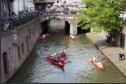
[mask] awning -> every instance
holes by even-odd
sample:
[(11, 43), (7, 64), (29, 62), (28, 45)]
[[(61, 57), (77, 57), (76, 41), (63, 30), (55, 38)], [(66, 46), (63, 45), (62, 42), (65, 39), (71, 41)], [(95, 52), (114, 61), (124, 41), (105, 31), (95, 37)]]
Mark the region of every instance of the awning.
[(81, 4), (77, 7), (86, 7), (86, 4)]

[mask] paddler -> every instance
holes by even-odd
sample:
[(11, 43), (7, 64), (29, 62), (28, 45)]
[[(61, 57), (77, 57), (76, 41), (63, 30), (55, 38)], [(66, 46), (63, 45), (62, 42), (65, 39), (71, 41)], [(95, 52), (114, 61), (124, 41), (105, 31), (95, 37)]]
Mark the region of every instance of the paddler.
[(44, 35), (43, 33), (42, 37), (46, 37), (45, 33)]
[(100, 62), (100, 60), (98, 56), (96, 56), (95, 61), (96, 62)]
[(59, 58), (61, 58), (65, 56), (65, 51), (61, 51), (60, 55), (59, 53)]
[(50, 34), (47, 33), (44, 35), (48, 36)]
[(59, 62), (60, 60), (57, 56), (55, 52), (54, 54), (54, 58), (52, 59), (56, 62)]

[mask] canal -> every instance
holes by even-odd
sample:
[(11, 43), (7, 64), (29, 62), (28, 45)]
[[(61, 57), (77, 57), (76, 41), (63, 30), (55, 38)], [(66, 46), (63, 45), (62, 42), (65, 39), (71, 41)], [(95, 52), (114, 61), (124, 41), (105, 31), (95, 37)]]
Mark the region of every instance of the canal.
[[(31, 53), (19, 70), (7, 83), (126, 83), (126, 78), (110, 61), (106, 58), (105, 60), (101, 60), (102, 64), (103, 62), (104, 69), (103, 71), (98, 69), (93, 63), (90, 63), (91, 60), (92, 62), (93, 56), (94, 56), (98, 55), (101, 59), (106, 57), (94, 46), (94, 45), (86, 36), (84, 33), (82, 33), (75, 35), (76, 39), (75, 41), (70, 39), (67, 39), (68, 36), (69, 38), (69, 34), (63, 33), (52, 33), (50, 37), (46, 39), (42, 40), (38, 40)], [(65, 65), (64, 68), (62, 68), (53, 64), (47, 59), (45, 58), (49, 55), (48, 54), (58, 53), (63, 49), (66, 47), (67, 46), (69, 47), (65, 50), (67, 54), (68, 55), (66, 60), (64, 62)]]

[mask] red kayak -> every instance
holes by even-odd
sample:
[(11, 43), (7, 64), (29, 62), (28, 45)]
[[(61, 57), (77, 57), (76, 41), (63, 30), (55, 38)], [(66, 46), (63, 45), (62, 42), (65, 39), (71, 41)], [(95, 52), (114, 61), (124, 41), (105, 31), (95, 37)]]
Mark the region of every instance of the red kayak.
[(49, 56), (47, 57), (50, 61), (51, 62), (58, 66), (63, 67), (64, 67), (64, 64), (61, 62), (56, 62), (51, 59), (51, 55), (47, 55)]
[(73, 39), (71, 36), (69, 37), (73, 40), (75, 40), (75, 36)]
[(50, 35), (51, 34), (47, 35), (49, 36), (43, 37), (43, 34), (40, 38), (39, 36), (39, 39), (44, 39), (49, 37)]
[[(61, 57), (60, 59), (62, 62), (65, 61), (66, 58), (66, 52), (64, 57), (63, 55), (62, 59)], [(59, 58), (61, 55), (60, 53), (60, 55)]]

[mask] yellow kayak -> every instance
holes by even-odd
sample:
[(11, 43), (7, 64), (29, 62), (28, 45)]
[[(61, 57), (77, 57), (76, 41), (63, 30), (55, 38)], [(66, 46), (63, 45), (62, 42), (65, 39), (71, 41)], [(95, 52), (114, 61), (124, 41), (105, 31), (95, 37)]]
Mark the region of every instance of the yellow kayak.
[(102, 70), (104, 69), (102, 63), (100, 62), (95, 62), (95, 57), (93, 55), (93, 59), (95, 66), (96, 66)]

